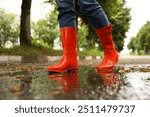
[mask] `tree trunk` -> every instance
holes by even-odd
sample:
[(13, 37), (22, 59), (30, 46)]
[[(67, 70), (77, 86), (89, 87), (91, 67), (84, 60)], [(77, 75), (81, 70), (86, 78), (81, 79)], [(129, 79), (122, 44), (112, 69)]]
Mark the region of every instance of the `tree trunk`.
[(20, 29), (20, 46), (31, 46), (31, 36), (30, 21), (30, 13), (32, 0), (22, 0), (21, 13)]
[(150, 50), (146, 45), (144, 48), (144, 54), (146, 55), (150, 55)]

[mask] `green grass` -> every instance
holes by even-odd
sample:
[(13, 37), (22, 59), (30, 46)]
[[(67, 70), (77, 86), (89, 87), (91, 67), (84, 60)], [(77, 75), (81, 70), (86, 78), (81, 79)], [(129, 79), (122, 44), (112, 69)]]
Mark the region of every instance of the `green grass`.
[(34, 47), (36, 46), (32, 47), (23, 47), (15, 46), (15, 47), (7, 49), (8, 48), (4, 48), (0, 49), (0, 55), (16, 55), (25, 56), (29, 55), (33, 56), (42, 55), (57, 56), (62, 55), (62, 51), (60, 50), (53, 50), (49, 48), (39, 47)]
[(78, 53), (79, 56), (103, 56), (103, 51), (95, 49), (90, 49), (92, 50), (85, 50), (81, 52)]
[(136, 56), (150, 56), (150, 55), (146, 54), (143, 53), (145, 52), (141, 50), (139, 53), (135, 52), (134, 53), (132, 52), (128, 53), (131, 55)]
[[(15, 46), (15, 47), (7, 49), (8, 48), (1, 48), (0, 51), (0, 55), (15, 55), (26, 56), (30, 55), (31, 56), (43, 55), (52, 56), (62, 56), (63, 53), (62, 50), (53, 50), (50, 48), (38, 47), (34, 46), (30, 47), (23, 47)], [(103, 54), (103, 52), (95, 49), (90, 49), (92, 50), (87, 50), (80, 52), (78, 52), (78, 56), (82, 56), (80, 57), (87, 56), (102, 56)]]

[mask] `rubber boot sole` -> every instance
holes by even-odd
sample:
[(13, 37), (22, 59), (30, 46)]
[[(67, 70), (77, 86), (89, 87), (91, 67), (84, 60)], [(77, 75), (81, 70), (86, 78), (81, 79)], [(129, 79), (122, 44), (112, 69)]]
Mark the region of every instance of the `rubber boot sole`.
[(48, 70), (48, 72), (49, 74), (54, 73), (60, 73), (69, 72), (73, 72), (78, 70), (78, 67), (68, 67), (68, 68), (61, 70), (63, 69), (58, 70), (60, 69), (54, 70)]

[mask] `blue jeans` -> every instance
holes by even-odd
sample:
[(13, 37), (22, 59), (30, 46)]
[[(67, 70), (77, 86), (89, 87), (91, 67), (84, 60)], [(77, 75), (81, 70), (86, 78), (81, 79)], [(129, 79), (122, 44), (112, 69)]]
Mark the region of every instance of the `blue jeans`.
[[(100, 6), (96, 0), (78, 0), (80, 1), (79, 3), (81, 12), (87, 17), (91, 25), (96, 29), (103, 27), (109, 24), (108, 18), (107, 17), (101, 6)], [(76, 17), (75, 4), (75, 0), (56, 0), (56, 1), (58, 8), (59, 13), (58, 18), (59, 23), (60, 27), (60, 28), (65, 27), (70, 27), (68, 26), (75, 27), (76, 27)]]

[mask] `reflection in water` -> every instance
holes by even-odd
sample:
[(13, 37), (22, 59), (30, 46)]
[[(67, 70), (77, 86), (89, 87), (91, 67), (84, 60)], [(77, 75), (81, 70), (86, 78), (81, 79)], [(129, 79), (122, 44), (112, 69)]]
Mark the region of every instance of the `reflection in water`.
[(34, 98), (33, 97), (33, 93), (32, 95), (31, 91), (32, 77), (29, 77), (29, 76), (25, 78), (20, 80), (20, 86), (21, 92), (18, 96), (19, 99), (26, 99), (26, 100)]
[(77, 71), (73, 71), (71, 72), (59, 73), (51, 74), (49, 75), (49, 79), (52, 80), (59, 82), (63, 88), (64, 92), (68, 93), (66, 92), (72, 92), (78, 89), (78, 76)]
[(121, 88), (121, 83), (122, 83), (119, 78), (119, 75), (112, 70), (110, 71), (97, 71), (97, 72), (100, 76), (103, 83), (103, 85), (101, 87), (102, 95), (99, 97), (103, 97), (103, 99), (114, 99), (118, 98), (118, 95)]
[(100, 76), (103, 81), (103, 85), (108, 86), (118, 85), (119, 83), (119, 79), (117, 74), (112, 70), (110, 71), (97, 71), (97, 72)]
[[(99, 99), (117, 99), (118, 97), (119, 92), (121, 88), (122, 83), (123, 82), (119, 80), (121, 76), (113, 71), (109, 72), (107, 71), (99, 72), (97, 71), (93, 68), (84, 67), (79, 70), (79, 73), (80, 89), (77, 93), (76, 95), (77, 98), (78, 99), (88, 99), (92, 100)], [(81, 96), (79, 97), (77, 97), (77, 96)]]
[[(59, 85), (55, 85), (55, 90), (53, 90), (53, 93), (52, 93), (55, 99), (116, 99), (119, 91), (120, 89), (120, 82), (118, 76), (114, 71), (110, 71), (96, 72), (96, 70), (92, 68), (85, 68), (85, 67), (81, 69), (80, 68), (78, 72), (60, 73), (53, 74), (49, 75), (49, 79), (54, 82), (51, 82), (52, 85), (56, 80)], [(63, 89), (63, 90), (59, 88), (57, 88), (61, 86)], [(78, 78), (78, 74), (79, 72), (79, 76)], [(79, 86), (80, 84), (80, 88), (78, 88)]]
[(51, 100), (55, 99), (63, 99), (61, 100), (70, 99), (75, 99), (82, 100), (84, 99), (89, 100), (118, 99), (149, 99), (150, 95), (149, 91), (150, 87), (150, 82), (149, 78), (150, 74), (149, 72), (145, 73), (139, 71), (137, 74), (137, 70), (135, 73), (135, 69), (130, 69), (132, 73), (125, 72), (125, 68), (123, 67), (124, 68), (115, 69), (115, 73), (114, 71), (99, 71), (99, 72), (95, 70), (95, 67), (87, 66), (80, 66), (78, 71), (74, 72), (63, 73), (53, 74), (48, 75), (47, 70), (43, 69), (44, 68), (39, 66), (38, 65), (39, 69), (34, 70), (24, 70), (16, 71), (14, 68), (8, 71), (5, 71), (0, 77), (0, 99), (47, 99)]
[(12, 93), (16, 94), (17, 95), (17, 99), (23, 100), (26, 99), (26, 100), (33, 99), (33, 92), (31, 92), (31, 87), (33, 78), (29, 75), (28, 74), (27, 72), (26, 75), (21, 76), (17, 76), (15, 80), (18, 82), (18, 83), (11, 86), (10, 91)]

